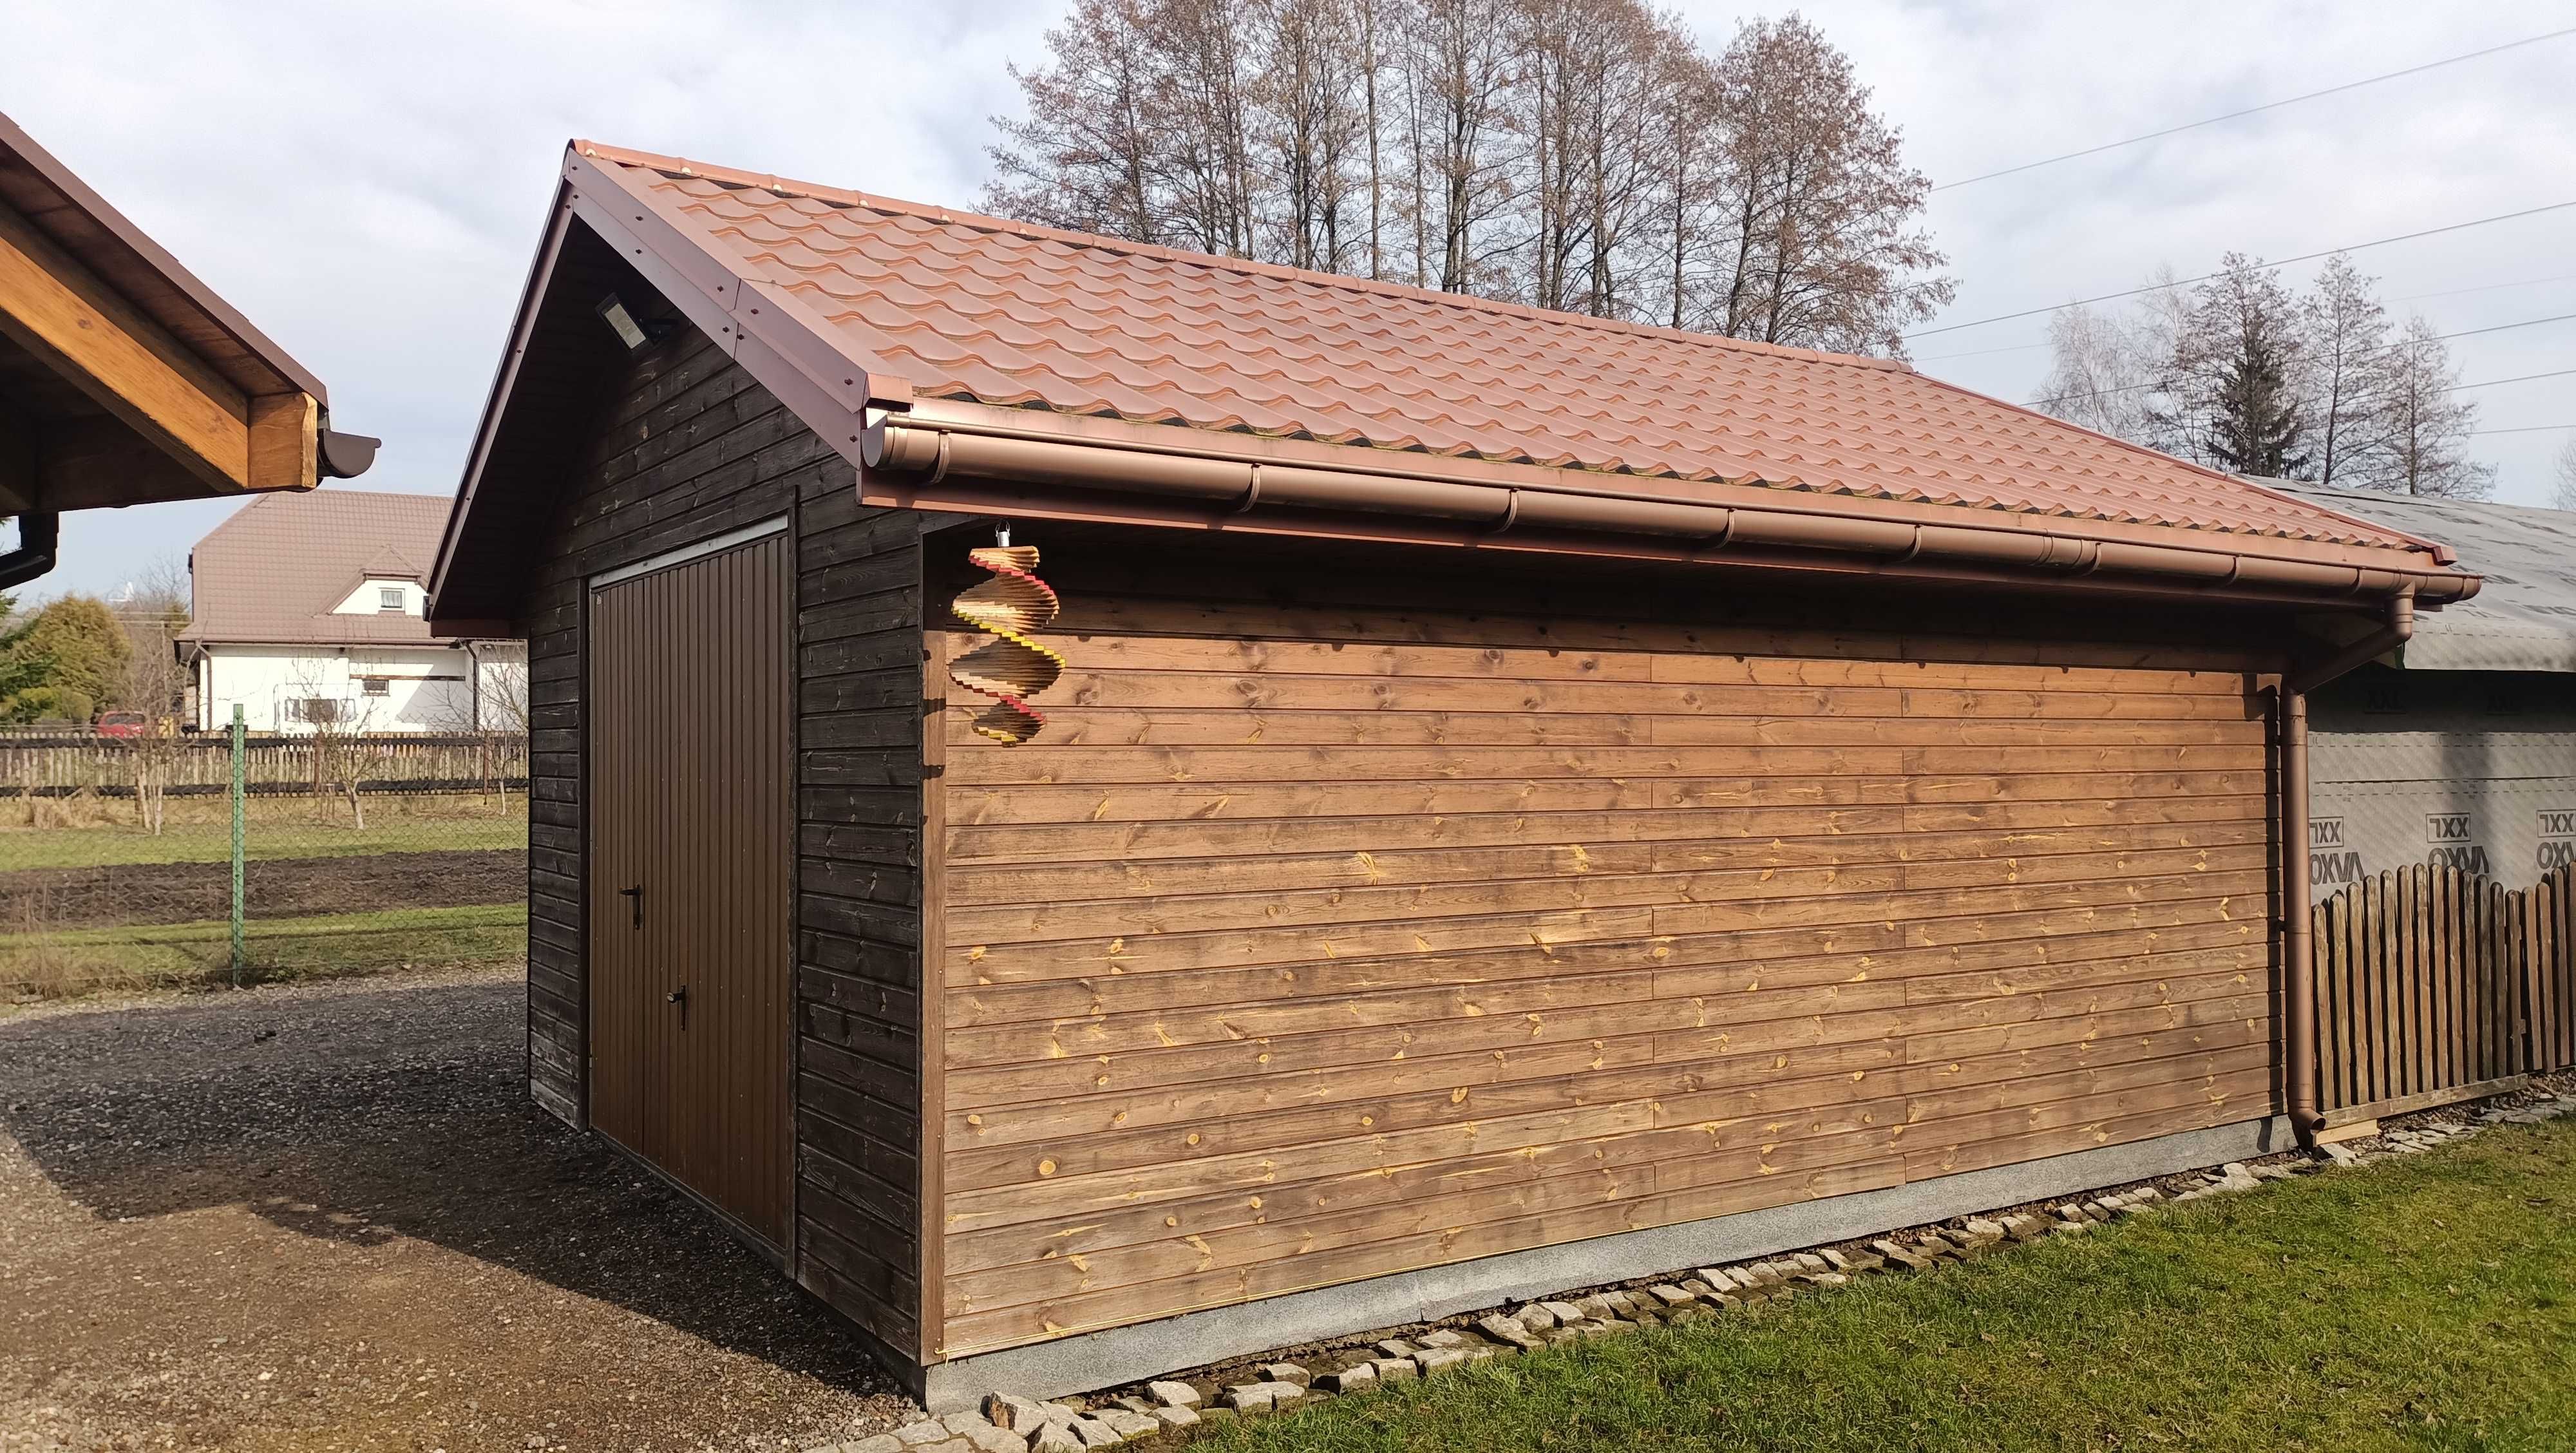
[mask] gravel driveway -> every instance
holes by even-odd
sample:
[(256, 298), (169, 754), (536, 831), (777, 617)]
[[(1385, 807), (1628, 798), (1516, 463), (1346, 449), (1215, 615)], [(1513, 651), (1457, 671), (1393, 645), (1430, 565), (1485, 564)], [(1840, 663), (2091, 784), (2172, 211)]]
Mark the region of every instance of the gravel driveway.
[(523, 983), (518, 972), (467, 971), (273, 988), (91, 1008), (45, 1008), (0, 1019), (0, 1449), (449, 1449), (793, 1449), (891, 1426), (910, 1413), (835, 1320), (659, 1184), (532, 1108), (522, 1088)]

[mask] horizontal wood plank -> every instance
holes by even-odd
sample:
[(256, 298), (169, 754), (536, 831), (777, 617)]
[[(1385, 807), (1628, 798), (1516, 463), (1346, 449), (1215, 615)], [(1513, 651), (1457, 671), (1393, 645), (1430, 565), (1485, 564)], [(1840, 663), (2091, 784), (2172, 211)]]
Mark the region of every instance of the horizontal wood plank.
[(2266, 1114), (2272, 1096), (2269, 745), (2246, 658), (2135, 646), (1393, 611), (1071, 590), (1057, 643), (1070, 663), (1033, 743), (996, 751), (945, 711), (940, 926), (945, 1346), (955, 1355), (1439, 1263), (1902, 1182), (1929, 1167), (1997, 1163)]

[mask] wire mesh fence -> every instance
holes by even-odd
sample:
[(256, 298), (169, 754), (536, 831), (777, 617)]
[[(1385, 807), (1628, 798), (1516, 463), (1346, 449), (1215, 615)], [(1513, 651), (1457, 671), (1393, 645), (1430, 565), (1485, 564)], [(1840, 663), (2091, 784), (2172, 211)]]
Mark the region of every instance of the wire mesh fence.
[(111, 990), (515, 960), (524, 950), (526, 863), (526, 740), (521, 736), (245, 737), (243, 760), (241, 961), (233, 955), (233, 822), (229, 734), (138, 743), (20, 732), (0, 736), (0, 1002)]

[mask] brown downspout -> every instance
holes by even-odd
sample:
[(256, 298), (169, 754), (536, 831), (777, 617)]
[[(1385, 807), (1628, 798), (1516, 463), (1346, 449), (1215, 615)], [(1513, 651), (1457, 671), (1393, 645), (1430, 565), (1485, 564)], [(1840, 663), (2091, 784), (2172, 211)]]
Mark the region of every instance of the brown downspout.
[(2324, 1124), (2318, 1108), (2318, 1032), (2316, 1019), (2314, 946), (2311, 928), (2310, 805), (2307, 694), (2404, 644), (2411, 637), (2415, 604), (2412, 591), (2390, 597), (2387, 621), (2369, 635), (2307, 669), (2285, 674), (2277, 695), (2281, 757), (2281, 803), (2283, 842), (2285, 1082), (2288, 1114), (2301, 1145), (2311, 1147)]

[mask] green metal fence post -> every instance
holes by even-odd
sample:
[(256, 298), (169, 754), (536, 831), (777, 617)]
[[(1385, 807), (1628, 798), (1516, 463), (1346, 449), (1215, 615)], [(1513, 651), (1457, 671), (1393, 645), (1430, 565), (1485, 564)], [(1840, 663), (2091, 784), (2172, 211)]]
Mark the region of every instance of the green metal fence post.
[(231, 843), (230, 966), (232, 982), (237, 988), (243, 980), (245, 965), (244, 915), (245, 799), (245, 721), (243, 704), (234, 703), (230, 729), (231, 767), (230, 797), (231, 811)]

